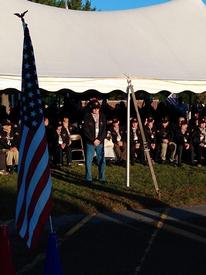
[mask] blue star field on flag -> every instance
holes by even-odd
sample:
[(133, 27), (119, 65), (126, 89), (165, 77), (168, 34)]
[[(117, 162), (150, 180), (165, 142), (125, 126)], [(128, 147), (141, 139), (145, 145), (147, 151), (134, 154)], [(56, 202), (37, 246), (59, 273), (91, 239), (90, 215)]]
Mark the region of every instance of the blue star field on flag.
[(33, 49), (30, 38), (29, 33), (27, 26), (25, 26), (25, 40), (23, 52), (23, 58), (22, 81), (22, 89), (21, 106), (22, 104), (21, 113), (21, 117), (22, 125), (24, 124), (31, 128), (37, 128), (40, 124), (42, 120), (43, 116), (43, 111), (42, 107), (41, 96), (38, 83), (35, 61), (34, 56)]

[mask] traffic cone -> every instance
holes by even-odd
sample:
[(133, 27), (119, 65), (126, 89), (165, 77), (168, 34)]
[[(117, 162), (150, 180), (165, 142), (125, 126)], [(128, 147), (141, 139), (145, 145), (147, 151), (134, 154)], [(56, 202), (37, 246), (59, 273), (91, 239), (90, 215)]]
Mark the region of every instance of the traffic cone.
[(48, 242), (46, 258), (45, 266), (44, 271), (44, 275), (62, 275), (62, 268), (61, 268), (59, 252), (57, 246), (57, 244), (56, 233), (50, 233), (49, 235)]
[(10, 243), (8, 233), (8, 226), (6, 225), (2, 225), (4, 226), (0, 226), (0, 274), (3, 275), (14, 275), (16, 274), (13, 263), (11, 250), (10, 245)]

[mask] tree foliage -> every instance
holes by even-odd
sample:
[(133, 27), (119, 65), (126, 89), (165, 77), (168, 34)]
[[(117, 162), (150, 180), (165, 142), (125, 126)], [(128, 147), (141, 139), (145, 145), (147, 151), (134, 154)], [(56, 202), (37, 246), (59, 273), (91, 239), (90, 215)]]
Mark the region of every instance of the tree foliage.
[[(67, 4), (69, 9), (78, 10), (93, 11), (97, 9), (93, 8), (92, 8), (90, 0), (86, 0), (85, 4), (82, 3), (82, 0), (67, 0)], [(65, 8), (65, 0), (28, 0), (37, 3), (53, 6)]]
[(92, 11), (90, 10), (94, 11), (97, 9), (95, 8), (91, 8), (91, 1), (87, 0), (84, 6), (83, 10), (88, 11)]

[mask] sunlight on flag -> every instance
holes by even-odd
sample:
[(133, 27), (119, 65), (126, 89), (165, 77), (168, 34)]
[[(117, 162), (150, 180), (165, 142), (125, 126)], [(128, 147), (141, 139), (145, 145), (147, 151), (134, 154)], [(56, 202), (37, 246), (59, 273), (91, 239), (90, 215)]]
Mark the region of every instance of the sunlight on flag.
[(49, 160), (45, 130), (41, 97), (39, 88), (34, 55), (33, 48), (28, 28), (23, 19), (22, 19), (24, 30), (23, 62), (22, 71), (22, 89), (20, 102), (21, 106), (21, 139), (19, 153), (18, 184), (18, 192), (16, 210), (16, 225), (20, 236), (26, 241), (28, 248), (33, 248), (35, 247), (50, 213), (51, 207), (51, 190), (52, 186), (49, 165)]

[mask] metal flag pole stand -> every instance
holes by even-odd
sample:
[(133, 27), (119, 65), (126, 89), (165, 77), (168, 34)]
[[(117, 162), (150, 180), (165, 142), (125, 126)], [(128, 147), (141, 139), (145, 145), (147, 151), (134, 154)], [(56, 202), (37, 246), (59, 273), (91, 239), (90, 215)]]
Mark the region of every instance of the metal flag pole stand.
[[(136, 99), (133, 86), (130, 79), (129, 78), (127, 79), (128, 85), (128, 92), (130, 95), (130, 91), (132, 96), (132, 97), (136, 113), (139, 126), (142, 139), (144, 148), (144, 150), (149, 167), (152, 178), (153, 183), (154, 185), (155, 191), (159, 199), (161, 198), (161, 194), (159, 189), (156, 177), (151, 159), (149, 150), (145, 135), (141, 119), (138, 108), (136, 103)], [(129, 103), (129, 100), (128, 101)]]

